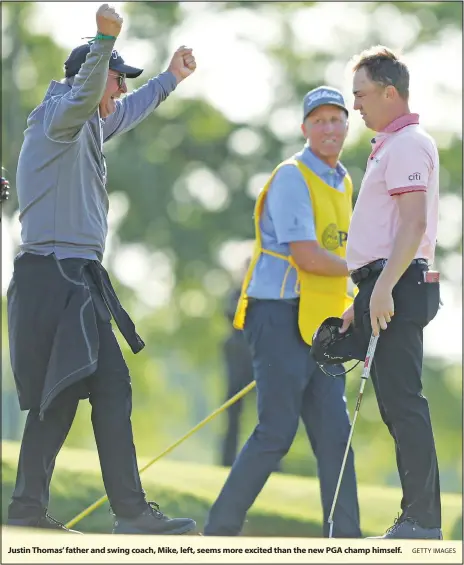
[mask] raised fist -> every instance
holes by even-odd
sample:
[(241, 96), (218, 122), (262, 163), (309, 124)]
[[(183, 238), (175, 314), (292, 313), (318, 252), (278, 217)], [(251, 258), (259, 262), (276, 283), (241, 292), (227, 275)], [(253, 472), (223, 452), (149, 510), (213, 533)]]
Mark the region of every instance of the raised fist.
[(102, 4), (97, 11), (96, 16), (97, 29), (99, 33), (106, 35), (118, 37), (122, 27), (123, 19), (116, 11), (114, 7), (111, 7), (107, 4)]
[(9, 183), (7, 179), (3, 177), (0, 177), (1, 190), (0, 193), (0, 201), (2, 202), (8, 199), (9, 197)]
[(173, 73), (176, 78), (178, 83), (180, 82), (189, 76), (195, 71), (196, 67), (196, 63), (195, 58), (192, 53), (192, 49), (182, 46), (177, 49), (172, 58), (167, 70)]

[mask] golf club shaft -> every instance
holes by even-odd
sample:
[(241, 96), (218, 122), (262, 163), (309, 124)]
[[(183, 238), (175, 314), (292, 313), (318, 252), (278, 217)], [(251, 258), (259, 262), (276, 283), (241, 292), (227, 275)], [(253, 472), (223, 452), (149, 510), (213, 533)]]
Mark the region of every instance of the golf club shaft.
[(329, 530), (329, 538), (331, 538), (333, 533), (333, 516), (338, 496), (346, 462), (349, 451), (357, 417), (359, 413), (360, 407), (362, 400), (365, 384), (369, 376), (372, 362), (377, 342), (379, 336), (372, 335), (369, 344), (365, 359), (362, 376), (361, 377), (361, 383), (356, 406), (347, 443), (338, 480), (330, 513), (328, 518)]

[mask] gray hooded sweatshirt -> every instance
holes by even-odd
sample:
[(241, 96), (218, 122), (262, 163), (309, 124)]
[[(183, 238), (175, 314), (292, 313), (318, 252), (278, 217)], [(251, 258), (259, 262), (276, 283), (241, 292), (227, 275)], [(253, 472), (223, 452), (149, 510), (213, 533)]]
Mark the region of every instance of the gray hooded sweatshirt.
[(116, 111), (105, 119), (100, 119), (99, 104), (105, 91), (110, 57), (114, 46), (114, 40), (97, 40), (92, 44), (90, 52), (71, 85), (52, 81), (43, 101), (29, 116), (18, 163), (17, 183), (21, 228), (21, 251), (42, 255), (55, 254), (57, 259), (78, 258), (102, 261), (107, 233), (108, 196), (106, 190), (106, 167), (102, 144), (115, 136), (132, 129), (151, 113), (176, 87), (176, 79), (170, 71), (162, 73), (116, 103)]

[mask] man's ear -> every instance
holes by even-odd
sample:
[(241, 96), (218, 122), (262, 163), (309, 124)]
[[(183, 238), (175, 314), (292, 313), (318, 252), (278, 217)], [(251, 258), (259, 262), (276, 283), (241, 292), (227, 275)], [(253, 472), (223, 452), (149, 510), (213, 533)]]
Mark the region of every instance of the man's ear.
[(385, 94), (386, 98), (393, 100), (398, 94), (397, 90), (396, 89), (393, 85), (388, 85), (385, 89)]
[(306, 127), (304, 121), (301, 125), (301, 131), (305, 139), (307, 139), (308, 136), (307, 135)]

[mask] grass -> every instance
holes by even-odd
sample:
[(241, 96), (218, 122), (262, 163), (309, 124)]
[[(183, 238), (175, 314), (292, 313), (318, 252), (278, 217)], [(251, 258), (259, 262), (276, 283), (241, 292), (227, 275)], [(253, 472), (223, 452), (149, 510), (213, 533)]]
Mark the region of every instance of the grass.
[[(316, 479), (283, 474), (273, 474), (249, 513), (243, 534), (251, 536), (320, 537), (322, 529), (319, 484)], [(200, 532), (209, 508), (219, 492), (227, 476), (228, 469), (210, 465), (172, 461), (166, 459), (155, 463), (141, 475), (148, 500), (156, 500), (168, 515), (190, 517), (196, 520)], [(58, 457), (52, 487), (50, 513), (59, 520), (67, 522), (103, 495), (104, 490), (96, 451), (64, 448)], [(361, 515), (361, 525), (364, 535), (380, 535), (393, 521), (398, 512), (401, 493), (397, 488), (362, 484), (358, 486)], [(19, 443), (3, 441), (2, 449), (2, 521), (5, 522), (6, 510), (14, 484), (19, 450)], [(445, 539), (462, 539), (462, 497), (458, 494), (444, 493), (442, 498), (443, 532)], [(112, 522), (107, 502), (74, 526), (82, 531), (104, 533), (111, 532)], [(140, 459), (140, 468), (147, 463), (149, 459)]]

